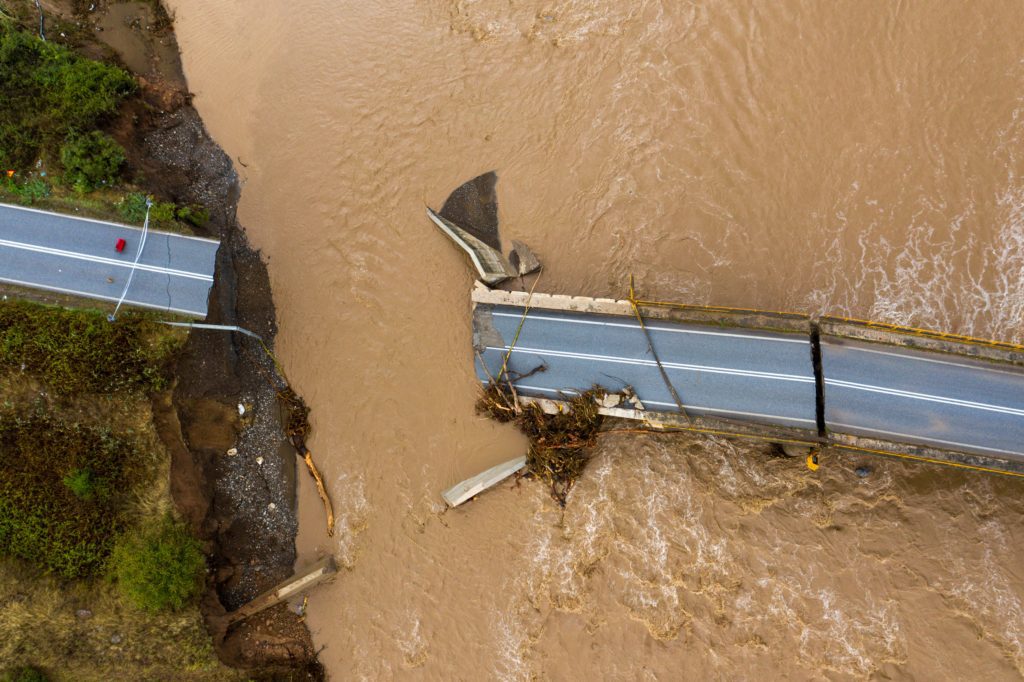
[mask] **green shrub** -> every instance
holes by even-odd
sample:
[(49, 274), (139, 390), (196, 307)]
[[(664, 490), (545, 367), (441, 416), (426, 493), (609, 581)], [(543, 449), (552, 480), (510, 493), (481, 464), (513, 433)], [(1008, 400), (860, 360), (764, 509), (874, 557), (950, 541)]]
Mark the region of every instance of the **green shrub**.
[[(113, 539), (124, 527), (123, 508), (132, 486), (147, 477), (142, 461), (128, 442), (114, 436), (108, 430), (64, 422), (42, 411), (23, 416), (0, 412), (0, 551), (34, 563), (66, 577), (91, 575), (102, 567), (112, 547)], [(87, 469), (92, 479), (100, 480), (119, 495), (93, 495), (88, 499), (77, 496), (64, 481)]]
[(23, 181), (13, 178), (5, 178), (0, 181), (0, 186), (7, 192), (15, 196), (21, 204), (31, 204), (41, 199), (48, 197), (51, 193), (51, 186), (44, 180), (40, 178), (33, 178)]
[(176, 214), (177, 219), (191, 224), (196, 227), (203, 228), (209, 223), (210, 217), (208, 210), (204, 206), (198, 205), (187, 205), (178, 208)]
[(110, 137), (98, 131), (93, 131), (87, 134), (70, 136), (60, 150), (61, 162), (65, 170), (64, 178), (66, 183), (74, 186), (77, 191), (85, 193), (103, 185), (109, 185), (116, 182), (126, 158), (124, 149)]
[(127, 222), (140, 224), (145, 220), (147, 196), (141, 193), (129, 193), (120, 200), (117, 205), (119, 212)]
[(110, 557), (110, 572), (124, 598), (140, 609), (151, 612), (178, 610), (191, 602), (199, 592), (205, 567), (205, 560), (198, 542), (183, 523), (175, 522), (169, 515), (162, 520), (139, 531), (125, 535), (117, 543)]
[(41, 378), (53, 393), (62, 395), (162, 389), (167, 381), (165, 366), (168, 357), (175, 352), (178, 335), (168, 335), (167, 328), (154, 322), (148, 315), (133, 313), (124, 314), (111, 324), (101, 312), (52, 308), (21, 302), (0, 302), (0, 366), (24, 370)]
[(134, 79), (122, 69), (86, 59), (55, 43), (42, 41), (32, 35), (0, 23), (0, 153), (0, 165), (17, 170), (25, 169), (41, 156), (57, 157), (57, 151), (71, 132), (83, 133), (93, 130), (116, 112), (121, 101), (137, 89)]
[(40, 669), (33, 667), (28, 666), (7, 670), (0, 678), (0, 682), (48, 682), (49, 678)]
[(88, 501), (98, 497), (104, 499), (109, 495), (109, 491), (104, 480), (96, 475), (87, 467), (73, 469), (66, 474), (62, 480), (65, 486), (79, 499)]

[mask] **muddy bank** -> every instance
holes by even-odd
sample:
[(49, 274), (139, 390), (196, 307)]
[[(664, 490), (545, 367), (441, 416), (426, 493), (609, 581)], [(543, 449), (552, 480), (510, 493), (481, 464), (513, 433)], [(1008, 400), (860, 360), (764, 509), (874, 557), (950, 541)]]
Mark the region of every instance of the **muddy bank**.
[[(177, 507), (205, 543), (212, 573), (202, 609), (220, 658), (228, 665), (250, 669), (257, 678), (320, 679), (322, 674), (303, 618), (285, 603), (224, 632), (218, 618), (290, 576), (296, 556), (295, 455), (282, 436), (274, 387), (268, 379), (272, 364), (257, 344), (224, 332), (194, 331), (176, 365), (174, 398), (158, 397), (153, 406), (157, 429), (172, 454), (171, 489)], [(185, 85), (170, 20), (158, 2), (117, 3), (43, 0), (47, 38), (73, 47), (90, 57), (118, 62), (138, 75), (140, 94), (126, 103), (108, 131), (127, 151), (126, 177), (163, 200), (206, 206), (211, 220), (201, 233), (222, 240), (207, 322), (241, 326), (260, 335), (271, 348), (276, 331), (274, 309), (265, 263), (249, 244), (235, 214), (240, 187), (231, 162), (207, 134)], [(26, 30), (35, 30), (37, 15), (33, 2), (22, 2), (12, 10)]]
[[(172, 471), (172, 489), (177, 503), (210, 546), (213, 579), (203, 610), (208, 619), (236, 608), (291, 575), (295, 557), (295, 454), (285, 443), (280, 426), (275, 391), (267, 377), (272, 368), (258, 346), (237, 335), (210, 331), (194, 331), (177, 365), (174, 404), (184, 448), (179, 444)], [(132, 140), (141, 158), (158, 166), (146, 169), (162, 192), (175, 202), (200, 203), (211, 210), (209, 233), (222, 239), (208, 322), (243, 326), (272, 344), (276, 328), (268, 275), (258, 252), (250, 247), (234, 215), (239, 186), (230, 161), (208, 137), (198, 115), (184, 96), (180, 105), (169, 110), (149, 109), (147, 121)], [(320, 676), (309, 634), (299, 617), (284, 604), (227, 632), (212, 632), (223, 661), (239, 667), (304, 669), (312, 679)], [(167, 100), (166, 84), (146, 84), (145, 95)]]

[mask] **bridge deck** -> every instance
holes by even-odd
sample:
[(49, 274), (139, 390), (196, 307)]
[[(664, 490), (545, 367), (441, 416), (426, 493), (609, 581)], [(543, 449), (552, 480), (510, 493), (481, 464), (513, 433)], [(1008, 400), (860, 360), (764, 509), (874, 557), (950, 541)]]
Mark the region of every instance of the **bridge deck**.
[(939, 353), (932, 353), (842, 339), (822, 338), (822, 360), (825, 389), (825, 418), (830, 431), (893, 440), (1024, 461), (1024, 369), (1015, 367)]
[[(705, 326), (657, 320), (648, 325), (655, 349), (688, 413), (810, 429), (815, 427), (815, 387), (809, 338), (800, 335)], [(542, 365), (547, 368), (515, 383), (518, 392), (536, 397), (557, 398), (560, 392), (586, 390), (597, 384), (613, 392), (630, 385), (649, 410), (679, 411), (649, 350), (646, 338), (637, 321), (617, 316), (534, 309), (528, 315), (512, 351), (508, 366), (513, 373), (526, 374)], [(522, 308), (478, 304), (475, 313), (478, 348), (487, 370), (477, 360), (477, 373), (482, 382), (498, 374), (524, 313)]]
[[(1017, 471), (1024, 467), (1024, 368), (1018, 348), (958, 337), (955, 341), (929, 340), (897, 328), (882, 332), (868, 325), (822, 323), (820, 381), (824, 391), (819, 405), (816, 398), (810, 321), (789, 317), (686, 307), (685, 313), (653, 308), (647, 322), (656, 350), (689, 415), (745, 421), (757, 432), (768, 433), (772, 428), (798, 429), (818, 440), (816, 416), (820, 411), (826, 428), (825, 442), (921, 459)], [(479, 356), (475, 367), (481, 382), (499, 376), (505, 354), (512, 348), (508, 364), (513, 376), (530, 374), (514, 383), (523, 396), (554, 399), (599, 385), (612, 392), (631, 386), (649, 412), (678, 413), (628, 301), (478, 289), (474, 290), (474, 343)], [(528, 305), (529, 309), (517, 340), (515, 335)]]

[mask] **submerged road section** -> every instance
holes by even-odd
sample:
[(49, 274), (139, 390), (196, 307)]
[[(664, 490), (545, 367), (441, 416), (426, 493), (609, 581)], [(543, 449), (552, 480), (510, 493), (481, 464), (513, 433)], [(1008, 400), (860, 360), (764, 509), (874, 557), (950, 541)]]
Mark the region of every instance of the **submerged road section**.
[[(119, 224), (0, 204), (0, 282), (74, 296), (117, 303), (125, 291), (124, 305), (154, 309), (201, 318), (206, 318), (208, 297), (213, 281), (218, 241), (149, 230), (141, 254), (138, 250), (143, 236), (142, 229)], [(123, 251), (116, 248), (119, 240), (124, 240)], [(132, 266), (138, 254), (138, 264)]]

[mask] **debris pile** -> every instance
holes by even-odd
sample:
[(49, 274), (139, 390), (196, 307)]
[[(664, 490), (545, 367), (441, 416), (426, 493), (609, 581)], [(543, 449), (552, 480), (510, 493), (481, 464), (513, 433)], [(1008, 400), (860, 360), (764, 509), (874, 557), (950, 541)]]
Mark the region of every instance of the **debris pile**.
[(501, 422), (512, 422), (529, 438), (530, 444), (527, 457), (528, 473), (548, 484), (552, 496), (561, 506), (565, 505), (566, 497), (588, 461), (591, 447), (595, 444), (603, 419), (599, 412), (599, 403), (605, 392), (596, 387), (575, 397), (567, 398), (568, 408), (555, 414), (545, 413), (536, 403), (521, 404), (509, 386), (496, 382), (485, 389), (477, 404), (477, 411)]

